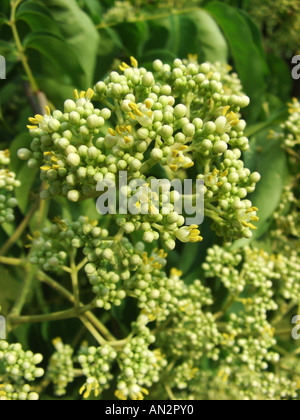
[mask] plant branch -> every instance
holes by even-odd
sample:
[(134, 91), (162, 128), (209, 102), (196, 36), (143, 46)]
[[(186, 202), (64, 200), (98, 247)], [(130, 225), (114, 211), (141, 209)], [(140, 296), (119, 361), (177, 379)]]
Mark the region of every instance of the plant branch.
[(23, 233), (28, 225), (32, 217), (36, 211), (39, 205), (35, 204), (31, 209), (17, 229), (14, 233), (7, 241), (2, 247), (0, 250), (0, 256), (5, 255), (15, 243), (16, 243)]

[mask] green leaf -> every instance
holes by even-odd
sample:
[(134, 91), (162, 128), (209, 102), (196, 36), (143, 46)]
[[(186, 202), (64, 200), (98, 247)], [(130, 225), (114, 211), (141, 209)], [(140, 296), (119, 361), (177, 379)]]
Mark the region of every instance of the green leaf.
[(16, 299), (18, 297), (20, 284), (16, 279), (13, 274), (12, 270), (9, 270), (3, 266), (0, 266), (0, 289), (1, 291), (0, 296), (0, 300), (1, 314), (5, 316), (7, 315), (11, 305)]
[(183, 275), (186, 275), (191, 269), (194, 265), (201, 248), (202, 245), (199, 243), (195, 244), (188, 244), (184, 245), (182, 253), (180, 259), (179, 269), (183, 271)]
[(268, 56), (268, 60), (272, 76), (270, 79), (269, 84), (270, 91), (275, 95), (279, 97), (282, 101), (287, 102), (292, 95), (293, 81), (291, 75), (291, 71), (286, 61), (277, 55), (269, 54)]
[[(196, 37), (194, 41), (198, 46), (196, 53), (203, 56), (204, 60), (212, 62), (218, 61), (223, 62), (227, 62), (228, 58), (228, 47), (225, 38), (214, 19), (204, 10), (200, 10), (183, 16), (181, 21), (185, 22), (185, 30), (188, 34), (190, 30), (190, 21), (196, 26)], [(189, 49), (189, 44), (186, 44), (183, 39), (183, 51), (190, 53), (194, 51), (187, 51), (187, 46)]]
[(249, 19), (246, 19), (243, 13), (237, 9), (219, 2), (213, 2), (205, 8), (216, 20), (222, 29), (227, 39), (233, 59), (234, 59), (236, 69), (240, 77), (245, 91), (251, 98), (252, 105), (250, 108), (250, 119), (255, 120), (260, 116), (261, 106), (263, 100), (263, 96), (266, 89), (265, 77), (268, 67), (266, 61), (262, 55), (262, 46), (256, 44), (258, 41), (257, 36), (253, 36), (253, 26), (249, 24)]
[(143, 53), (145, 45), (149, 37), (149, 25), (145, 22), (138, 22), (136, 23), (123, 23), (116, 26), (115, 29), (123, 43), (124, 47), (126, 51), (126, 54), (134, 56), (139, 59)]
[(84, 0), (84, 3), (87, 10), (95, 23), (99, 23), (101, 20), (102, 15), (103, 13), (103, 9), (101, 3), (97, 0)]
[[(53, 16), (59, 24), (64, 37), (69, 47), (72, 47), (74, 52), (84, 71), (85, 76), (82, 80), (82, 82), (78, 87), (85, 89), (92, 86), (93, 82), (99, 41), (99, 34), (94, 24), (88, 15), (83, 11), (79, 7), (75, 0), (45, 0), (45, 4), (53, 14)], [(80, 70), (73, 62), (73, 72)], [(60, 51), (63, 55), (64, 50)]]
[(18, 20), (22, 20), (26, 22), (33, 31), (40, 31), (49, 32), (56, 35), (60, 35), (61, 33), (60, 28), (54, 20), (49, 13), (48, 9), (40, 3), (32, 2), (34, 1), (30, 1), (25, 3), (21, 3), (21, 4), (17, 11), (16, 18)]
[(75, 84), (71, 85), (64, 82), (59, 82), (59, 85), (56, 79), (50, 78), (37, 78), (37, 81), (40, 88), (45, 93), (52, 103), (54, 103), (57, 108), (60, 109), (67, 98), (73, 98), (73, 93), (76, 86)]
[(27, 209), (27, 206), (29, 201), (29, 197), (30, 193), (35, 181), (38, 177), (38, 171), (36, 168), (35, 170), (28, 168), (28, 166), (27, 165), (23, 165), (17, 174), (17, 179), (19, 179), (21, 183), (21, 187), (15, 189), (16, 193), (15, 194), (17, 201), (18, 199), (18, 205), (23, 214), (25, 214)]
[(81, 87), (83, 86), (81, 81), (84, 74), (83, 68), (82, 68), (77, 56), (76, 56), (72, 47), (59, 37), (43, 32), (34, 32), (27, 36), (24, 41), (24, 45), (27, 49), (30, 48), (36, 50), (48, 59), (54, 67), (58, 67), (62, 70), (62, 74), (68, 75), (71, 81)]
[(213, 18), (204, 10), (200, 9), (193, 13), (185, 13), (181, 15), (170, 15), (170, 17), (158, 19), (150, 23), (149, 38), (145, 46), (145, 50), (150, 54), (153, 50), (157, 50), (166, 49), (169, 53), (173, 53), (177, 57), (185, 58), (190, 54), (197, 54), (204, 61), (216, 61), (227, 62), (228, 54), (228, 50), (227, 43), (219, 27)]

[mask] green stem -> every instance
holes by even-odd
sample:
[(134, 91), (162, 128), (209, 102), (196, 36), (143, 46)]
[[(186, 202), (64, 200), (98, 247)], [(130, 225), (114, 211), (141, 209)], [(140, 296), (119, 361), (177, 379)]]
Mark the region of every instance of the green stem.
[(28, 63), (28, 59), (26, 55), (25, 54), (25, 50), (23, 46), (17, 29), (16, 22), (16, 11), (22, 0), (15, 0), (17, 1), (12, 1), (11, 6), (11, 15), (9, 24), (11, 27), (13, 35), (19, 54), (22, 63), (26, 74), (28, 78), (31, 88), (34, 93), (38, 93), (39, 89), (32, 72)]
[(80, 319), (83, 324), (86, 328), (92, 335), (98, 343), (101, 346), (107, 344), (106, 340), (102, 337), (96, 329), (86, 318), (87, 317), (80, 317)]
[(12, 236), (10, 237), (0, 250), (0, 256), (5, 255), (15, 243), (16, 243), (23, 233), (28, 225), (38, 206), (34, 205), (24, 219)]
[[(151, 21), (154, 20), (167, 18), (171, 16), (181, 15), (190, 13), (194, 13), (200, 9), (195, 7), (193, 8), (188, 8), (180, 10), (170, 10), (164, 13), (160, 13), (152, 15), (145, 15), (126, 21), (126, 23), (130, 23), (131, 24), (141, 22)], [(113, 22), (111, 23), (102, 23), (95, 27), (98, 29), (104, 29), (116, 26), (121, 23), (124, 23), (122, 22)]]
[(2, 256), (0, 256), (0, 264), (8, 265), (13, 266), (20, 266), (25, 264), (27, 263), (23, 260), (15, 258), (11, 258)]
[(170, 400), (172, 401), (176, 401), (177, 399), (174, 395), (171, 389), (168, 385), (165, 384), (164, 386)]
[(73, 309), (74, 308), (67, 310), (49, 314), (37, 315), (23, 316), (19, 316), (12, 314), (8, 317), (8, 322), (13, 325), (17, 325), (31, 323), (37, 323), (50, 322), (69, 319), (76, 318), (78, 317), (78, 313), (83, 314), (89, 310), (94, 308), (94, 304), (90, 304), (83, 307), (79, 308), (79, 310)]
[(87, 319), (89, 319), (93, 324), (99, 331), (102, 335), (112, 342), (117, 341), (116, 339), (105, 326), (92, 312), (87, 312), (85, 315)]
[(34, 269), (29, 265), (27, 265), (25, 269), (27, 273), (20, 293), (19, 296), (14, 305), (10, 315), (13, 316), (19, 316), (26, 302), (26, 301), (31, 289), (32, 283), (36, 273), (36, 269)]
[[(74, 296), (66, 289), (50, 277), (41, 271), (38, 274), (38, 279), (49, 286), (55, 290), (63, 296), (74, 305), (75, 302)], [(99, 319), (91, 312), (87, 311), (84, 316), (86, 318), (94, 324), (94, 325), (103, 335), (105, 337), (109, 340), (118, 342), (116, 339)], [(80, 304), (81, 308), (84, 305)]]
[(80, 294), (79, 289), (78, 274), (78, 270), (76, 266), (75, 260), (75, 256), (74, 251), (71, 251), (70, 261), (71, 271), (71, 275), (73, 291), (75, 302), (75, 309), (79, 309), (80, 305)]

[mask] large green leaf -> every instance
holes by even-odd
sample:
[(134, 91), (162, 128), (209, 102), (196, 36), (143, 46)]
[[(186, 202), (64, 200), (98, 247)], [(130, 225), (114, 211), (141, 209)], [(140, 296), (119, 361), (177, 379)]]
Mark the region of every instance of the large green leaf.
[[(196, 37), (194, 42), (198, 44), (198, 50), (194, 52), (203, 56), (204, 60), (212, 62), (218, 61), (223, 62), (227, 62), (228, 58), (228, 47), (226, 41), (215, 20), (204, 10), (199, 9), (198, 11), (183, 16), (182, 21), (185, 22), (185, 29), (188, 33), (190, 26), (190, 22), (196, 26)], [(187, 51), (188, 45), (183, 41), (182, 46), (184, 52), (188, 53), (191, 51)]]
[[(85, 76), (82, 81), (83, 85), (79, 85), (86, 89), (92, 85), (93, 81), (98, 47), (99, 39), (99, 34), (89, 16), (83, 11), (79, 7), (75, 0), (45, 0), (44, 2), (51, 12), (53, 12), (53, 16), (60, 26), (66, 41), (73, 50), (84, 71)], [(80, 71), (74, 63), (73, 64), (73, 72)], [(62, 49), (62, 55), (64, 52)]]
[(38, 179), (38, 169), (32, 169), (28, 168), (28, 166), (24, 164), (20, 169), (17, 174), (17, 178), (21, 181), (21, 187), (16, 188), (15, 196), (18, 201), (18, 205), (23, 214), (26, 214), (27, 207), (29, 200), (30, 193), (34, 184), (35, 180)]
[(149, 54), (156, 49), (160, 50), (165, 49), (170, 53), (172, 53), (181, 58), (185, 58), (190, 54), (197, 54), (201, 60), (214, 62), (215, 61), (227, 62), (228, 54), (228, 50), (227, 43), (219, 27), (213, 18), (204, 10), (200, 9), (193, 13), (185, 13), (181, 15), (171, 15), (166, 18), (158, 19), (150, 23), (149, 30), (149, 38), (145, 46), (145, 51)]
[(37, 3), (33, 1), (29, 1), (21, 4), (17, 11), (16, 18), (18, 20), (22, 20), (26, 22), (33, 31), (40, 31), (49, 32), (53, 34), (60, 35), (61, 33), (60, 29), (58, 25), (49, 13), (48, 9), (40, 3)]
[(264, 93), (266, 89), (265, 77), (268, 67), (265, 59), (262, 54), (262, 46), (258, 44), (258, 38), (254, 33), (253, 24), (249, 25), (249, 18), (245, 18), (245, 14), (235, 8), (219, 2), (213, 2), (205, 8), (216, 20), (222, 29), (227, 39), (234, 62), (242, 82), (245, 91), (251, 98), (252, 105), (250, 109), (250, 116), (253, 121), (259, 117)]
[(26, 37), (24, 41), (24, 46), (28, 49), (36, 50), (52, 63), (53, 67), (57, 69), (58, 66), (61, 70), (63, 75), (68, 75), (70, 81), (76, 84), (80, 87), (84, 87), (82, 84), (82, 78), (84, 75), (84, 71), (79, 60), (72, 47), (59, 37), (50, 34), (46, 32), (33, 32)]
[(0, 289), (1, 291), (0, 296), (0, 300), (1, 314), (5, 316), (7, 315), (12, 303), (15, 301), (18, 296), (19, 292), (20, 284), (16, 279), (12, 271), (1, 265), (0, 266)]

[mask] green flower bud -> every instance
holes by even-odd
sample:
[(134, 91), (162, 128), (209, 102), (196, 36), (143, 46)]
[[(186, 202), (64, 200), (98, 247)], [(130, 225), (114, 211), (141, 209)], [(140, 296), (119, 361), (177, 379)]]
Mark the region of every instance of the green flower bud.
[(155, 60), (153, 64), (153, 66), (154, 70), (158, 72), (162, 70), (163, 66), (163, 64), (161, 60)]
[(162, 128), (161, 126), (160, 133), (163, 139), (170, 139), (168, 138), (172, 137), (174, 131), (172, 127), (168, 125), (164, 125)]
[(104, 118), (101, 117), (96, 115), (97, 114), (91, 114), (87, 119), (87, 124), (90, 129), (95, 129), (100, 128), (104, 126), (105, 122)]
[(25, 161), (29, 160), (32, 156), (32, 152), (29, 150), (25, 148), (21, 148), (23, 149), (19, 149), (17, 155), (18, 153), (18, 158)]
[(154, 148), (151, 152), (151, 155), (152, 159), (159, 161), (160, 160), (163, 158), (163, 152), (162, 150), (158, 148)]
[(196, 132), (195, 126), (192, 124), (190, 123), (186, 125), (183, 128), (183, 133), (188, 137), (193, 137), (195, 134), (195, 130)]
[(69, 201), (76, 202), (78, 202), (80, 197), (80, 195), (78, 191), (76, 190), (73, 190), (69, 191), (67, 196)]
[(78, 124), (81, 118), (79, 113), (75, 111), (72, 111), (69, 116), (69, 121), (73, 124)]
[(250, 177), (250, 181), (254, 183), (258, 183), (261, 179), (261, 175), (257, 172), (253, 172), (255, 173), (252, 173)]
[(217, 141), (213, 146), (213, 151), (215, 154), (219, 154), (224, 153), (227, 151), (228, 147), (227, 143), (226, 143), (222, 141)]
[(69, 113), (76, 110), (77, 107), (74, 101), (72, 100), (66, 100), (64, 104), (64, 109), (66, 113)]
[(154, 77), (152, 73), (150, 72), (148, 72), (143, 76), (142, 83), (145, 87), (151, 87), (154, 83)]
[(79, 155), (75, 153), (71, 153), (67, 156), (67, 160), (66, 158), (68, 165), (69, 165), (73, 167), (76, 167), (80, 165), (81, 160)]

